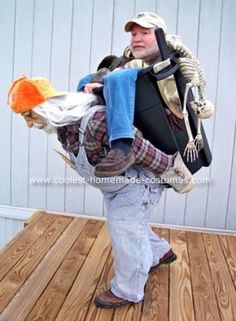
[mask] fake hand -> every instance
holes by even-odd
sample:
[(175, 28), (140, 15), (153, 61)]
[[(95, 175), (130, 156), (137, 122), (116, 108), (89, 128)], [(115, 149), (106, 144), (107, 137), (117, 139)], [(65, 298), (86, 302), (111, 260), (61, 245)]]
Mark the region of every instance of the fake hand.
[(94, 83), (90, 83), (86, 85), (85, 84), (84, 91), (86, 93), (94, 93), (94, 89), (96, 89), (104, 86), (103, 85), (103, 84), (95, 82)]

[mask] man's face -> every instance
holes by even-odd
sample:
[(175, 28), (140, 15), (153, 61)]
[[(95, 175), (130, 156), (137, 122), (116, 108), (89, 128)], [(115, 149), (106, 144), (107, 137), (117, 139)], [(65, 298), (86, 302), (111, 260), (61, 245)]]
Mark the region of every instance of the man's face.
[(56, 132), (55, 128), (49, 125), (46, 119), (43, 118), (43, 117), (32, 110), (30, 110), (30, 111), (22, 113), (21, 114), (23, 117), (26, 123), (29, 128), (35, 127), (39, 129), (43, 129), (46, 133), (50, 134), (51, 133)]
[(132, 53), (133, 54), (135, 58), (142, 59), (146, 62), (149, 63), (153, 61), (154, 59), (158, 57), (159, 53), (159, 49), (156, 42), (155, 32), (155, 28), (149, 28), (151, 29), (144, 28), (136, 24), (135, 23), (132, 27), (131, 32), (131, 37), (130, 46)]

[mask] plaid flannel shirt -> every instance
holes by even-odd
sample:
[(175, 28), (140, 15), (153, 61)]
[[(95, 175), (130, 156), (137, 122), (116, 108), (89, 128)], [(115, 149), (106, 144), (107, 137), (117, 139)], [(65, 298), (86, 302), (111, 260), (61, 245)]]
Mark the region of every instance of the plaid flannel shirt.
[[(84, 135), (84, 142), (83, 142), (88, 159), (91, 164), (95, 166), (97, 164), (106, 156), (106, 153), (109, 149), (109, 144), (107, 132), (105, 109), (101, 109), (93, 114), (89, 120)], [(167, 155), (156, 148), (147, 140), (143, 138), (142, 132), (135, 127), (133, 128), (134, 134), (133, 148), (136, 159), (135, 164), (144, 169), (150, 170), (157, 176), (169, 169), (172, 164), (172, 156)], [(80, 122), (59, 128), (57, 132), (58, 138), (63, 148), (67, 151), (73, 152), (76, 156), (78, 153), (80, 144), (79, 141), (79, 132)]]

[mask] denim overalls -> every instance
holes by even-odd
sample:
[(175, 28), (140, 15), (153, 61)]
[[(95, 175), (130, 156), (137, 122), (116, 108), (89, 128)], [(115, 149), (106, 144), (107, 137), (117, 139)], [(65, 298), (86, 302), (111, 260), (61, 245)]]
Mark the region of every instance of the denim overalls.
[[(128, 169), (124, 176), (114, 177), (104, 183), (94, 176), (94, 167), (88, 161), (83, 145), (84, 131), (90, 117), (98, 110), (105, 107), (95, 106), (90, 108), (82, 119), (80, 130), (80, 149), (77, 157), (70, 153), (70, 157), (74, 165), (72, 167), (78, 174), (87, 180), (90, 184), (99, 189), (103, 193), (107, 210), (107, 221), (108, 227), (111, 237), (113, 251), (115, 275), (110, 284), (112, 292), (117, 296), (133, 302), (138, 302), (142, 300), (144, 295), (144, 287), (148, 277), (148, 273), (151, 266), (158, 264), (160, 258), (171, 248), (168, 242), (164, 239), (159, 237), (153, 232), (148, 223), (150, 216), (154, 210), (160, 199), (163, 187), (156, 183), (150, 182), (154, 177), (152, 173), (134, 166)], [(117, 179), (118, 182), (114, 183)]]

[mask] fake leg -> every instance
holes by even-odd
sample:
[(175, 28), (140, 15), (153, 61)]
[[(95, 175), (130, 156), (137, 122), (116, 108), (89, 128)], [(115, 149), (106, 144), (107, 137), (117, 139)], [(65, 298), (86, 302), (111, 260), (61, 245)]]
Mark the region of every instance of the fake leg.
[(123, 174), (135, 161), (135, 157), (132, 149), (133, 137), (134, 139), (133, 130), (134, 109), (135, 93), (135, 82), (140, 68), (136, 68), (134, 69), (129, 69), (114, 71), (103, 77), (104, 83), (104, 95), (106, 103), (106, 116), (109, 141), (111, 149), (106, 158), (101, 161), (96, 167), (95, 174), (98, 177), (108, 177)]
[(137, 77), (138, 73), (141, 68), (134, 68), (132, 69), (118, 70), (110, 73), (103, 77), (104, 83), (104, 94), (106, 105), (106, 115), (108, 132), (109, 138), (109, 142), (118, 139), (125, 138), (129, 138), (133, 139), (133, 131), (132, 133), (134, 116), (135, 92), (135, 84)]

